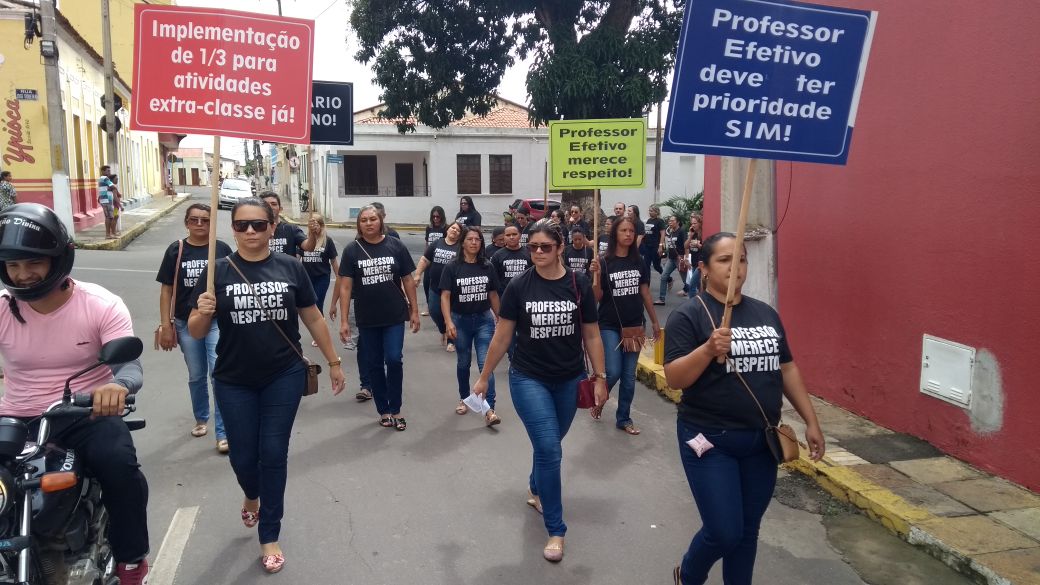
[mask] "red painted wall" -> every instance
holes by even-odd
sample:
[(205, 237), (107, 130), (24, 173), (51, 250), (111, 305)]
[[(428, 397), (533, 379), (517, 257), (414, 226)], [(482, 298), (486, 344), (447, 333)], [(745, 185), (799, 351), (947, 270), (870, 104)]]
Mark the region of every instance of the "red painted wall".
[[(813, 392), (892, 429), (922, 437), (952, 455), (1040, 491), (1040, 379), (1035, 373), (1040, 321), (1040, 231), (1037, 227), (1040, 192), (1040, 33), (1040, 4), (1034, 0), (970, 1), (855, 0), (831, 3), (880, 12), (847, 167), (779, 162), (777, 178), (778, 209), (783, 210), (790, 184), (791, 203), (778, 238), (780, 309), (792, 337), (793, 350)], [(992, 352), (1000, 366), (1003, 392), (1003, 425), (999, 430), (985, 435), (973, 431), (968, 411), (919, 393), (922, 335), (927, 333)], [(718, 227), (718, 160), (708, 163), (705, 184), (708, 234)]]

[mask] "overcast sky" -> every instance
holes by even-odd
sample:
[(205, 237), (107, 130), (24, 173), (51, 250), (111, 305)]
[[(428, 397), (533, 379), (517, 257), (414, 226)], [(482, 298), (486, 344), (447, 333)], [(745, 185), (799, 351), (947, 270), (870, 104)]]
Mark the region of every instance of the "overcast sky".
[[(379, 104), (380, 88), (372, 82), (373, 74), (368, 66), (353, 59), (358, 47), (349, 27), (349, 0), (281, 0), (283, 16), (316, 20), (314, 64), (314, 80), (353, 82), (355, 111)], [(272, 14), (278, 14), (278, 0), (176, 0), (177, 5), (217, 8)], [(514, 66), (506, 74), (498, 93), (504, 98), (523, 104), (527, 104), (527, 94), (525, 85), (526, 69), (522, 66)], [(212, 149), (212, 136), (190, 135), (181, 142), (183, 148), (204, 148), (208, 151)], [(222, 143), (222, 155), (242, 160), (241, 139), (228, 139)]]

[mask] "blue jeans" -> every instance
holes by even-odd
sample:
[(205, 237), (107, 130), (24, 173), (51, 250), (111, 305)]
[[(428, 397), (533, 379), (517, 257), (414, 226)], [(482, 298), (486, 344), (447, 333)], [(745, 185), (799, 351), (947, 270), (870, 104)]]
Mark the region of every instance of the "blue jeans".
[(639, 252), (648, 271), (652, 269), (660, 273), (662, 272), (661, 256), (659, 255), (657, 246), (656, 245), (652, 248), (646, 247), (640, 247)]
[(436, 288), (431, 284), (427, 299), (428, 303), (428, 307), (430, 315), (441, 334), (445, 334), (445, 322), (441, 306), (441, 290)]
[(315, 277), (313, 275), (310, 280), (316, 296), (316, 305), (319, 311), (324, 315), (324, 307), (325, 301), (331, 280), (331, 274), (324, 275)]
[(699, 268), (694, 268), (689, 274), (685, 284), (684, 289), (691, 296), (700, 292), (701, 280), (701, 273)]
[(305, 369), (302, 362), (298, 362), (264, 385), (257, 387), (230, 384), (214, 380), (216, 398), (224, 413), (230, 448), (230, 462), (245, 497), (249, 499), (260, 498), (261, 507), (258, 533), (260, 544), (278, 541), (283, 513), (284, 496), (287, 479), (287, 462), (289, 443), (305, 380)]
[[(681, 570), (682, 583), (689, 585), (704, 584), (710, 569), (720, 558), (723, 562), (723, 582), (727, 585), (751, 585), (761, 520), (771, 500), (777, 478), (777, 464), (766, 444), (763, 431), (754, 429), (721, 431), (697, 428), (679, 419), (677, 429), (680, 457), (702, 521), (702, 527), (695, 535), (682, 561)], [(700, 457), (685, 443), (701, 432), (715, 446)]]
[[(483, 369), (488, 349), (494, 333), (495, 323), (491, 310), (482, 313), (472, 314), (464, 314), (452, 313), (452, 319), (457, 331), (455, 342), (456, 346), (458, 387), (460, 399), (466, 398), (470, 393), (470, 387), (469, 383), (472, 358), (471, 346), (476, 351), (479, 372)], [(493, 372), (489, 379), (486, 398), (491, 408), (495, 409), (495, 380)]]
[(631, 406), (634, 398), (636, 369), (639, 352), (627, 352), (619, 346), (621, 339), (621, 331), (601, 328), (600, 333), (604, 349), (608, 391), (613, 388), (615, 384), (619, 383), (618, 403), (616, 414), (616, 427), (621, 428), (632, 423), (630, 416)]
[(561, 467), (562, 453), (562, 440), (567, 433), (577, 411), (577, 387), (584, 374), (564, 382), (549, 382), (529, 377), (515, 369), (509, 368), (510, 393), (515, 409), (527, 432), (533, 448), (533, 467), (529, 479), (529, 486), (532, 493), (540, 497), (543, 510), (543, 520), (549, 536), (565, 536), (567, 527), (563, 519)]
[(659, 297), (660, 302), (665, 300), (668, 288), (668, 282), (672, 274), (678, 267), (678, 259), (673, 259), (669, 258), (665, 264), (664, 270), (661, 274), (660, 280)]
[(402, 403), (404, 323), (383, 327), (359, 327), (359, 351), (363, 351), (362, 357), (367, 366), (365, 370), (377, 411), (381, 415), (399, 415)]
[[(216, 347), (219, 337), (219, 332), (215, 318), (209, 331), (204, 339), (196, 339), (187, 331), (187, 320), (175, 319), (175, 325), (179, 345), (188, 370), (188, 387), (195, 421), (201, 423), (208, 422), (210, 417), (210, 403), (209, 386), (216, 359)], [(226, 433), (220, 408), (214, 400), (213, 415), (217, 440), (226, 439)]]

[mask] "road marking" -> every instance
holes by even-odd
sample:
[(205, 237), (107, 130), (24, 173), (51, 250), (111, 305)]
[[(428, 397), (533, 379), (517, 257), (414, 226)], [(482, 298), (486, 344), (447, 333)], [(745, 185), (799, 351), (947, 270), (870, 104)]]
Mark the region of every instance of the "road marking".
[(101, 267), (82, 267), (76, 266), (73, 270), (102, 271), (131, 272), (134, 273), (154, 273), (154, 270), (136, 269), (103, 268)]
[(150, 585), (173, 585), (188, 539), (194, 527), (199, 510), (198, 506), (180, 508), (175, 512), (153, 565), (149, 572), (148, 581)]

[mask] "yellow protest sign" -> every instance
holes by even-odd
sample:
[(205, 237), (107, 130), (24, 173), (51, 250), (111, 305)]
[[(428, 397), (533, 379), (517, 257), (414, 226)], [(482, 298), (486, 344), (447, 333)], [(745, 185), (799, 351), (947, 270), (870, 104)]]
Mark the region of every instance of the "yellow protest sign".
[(564, 120), (549, 122), (550, 145), (550, 189), (558, 190), (575, 189), (639, 188), (644, 186), (645, 176), (646, 122), (641, 118), (631, 119)]

